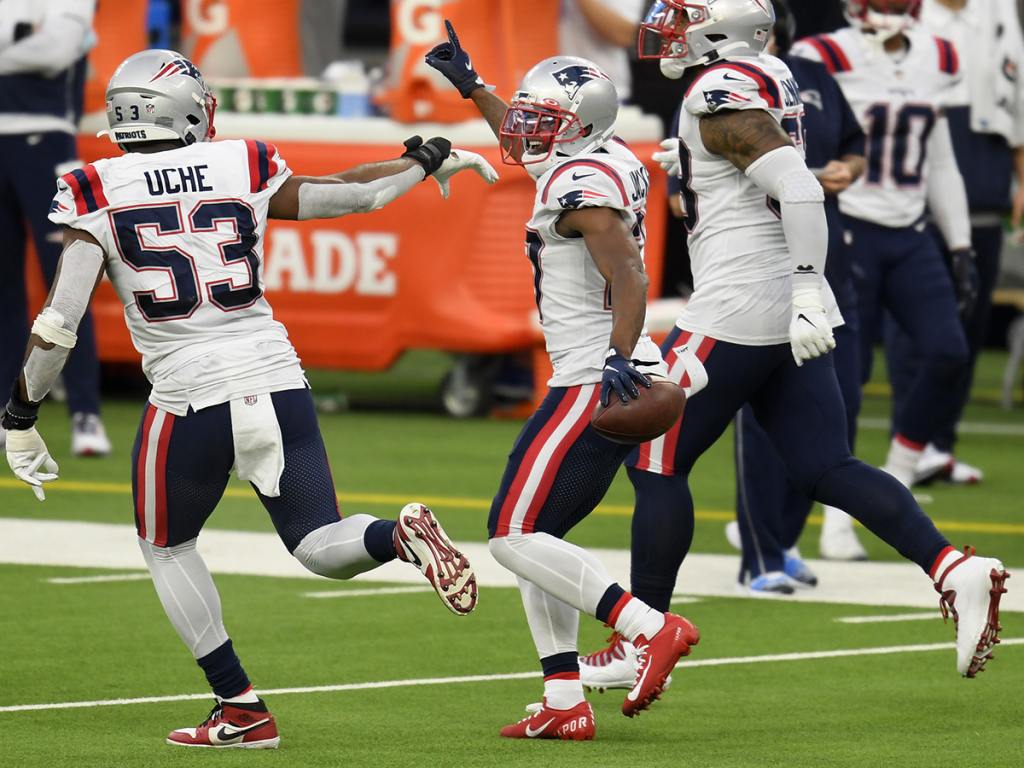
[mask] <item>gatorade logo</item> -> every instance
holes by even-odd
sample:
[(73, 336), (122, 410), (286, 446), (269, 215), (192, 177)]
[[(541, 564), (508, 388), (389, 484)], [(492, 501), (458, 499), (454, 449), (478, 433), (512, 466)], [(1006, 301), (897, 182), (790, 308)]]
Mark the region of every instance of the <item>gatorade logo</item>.
[(216, 36), (225, 32), (229, 25), (229, 11), (227, 3), (222, 0), (186, 0), (185, 11), (189, 24), (196, 34), (203, 36)]
[(400, 0), (397, 6), (396, 15), (396, 22), (402, 39), (413, 45), (428, 45), (440, 41), (444, 36), (441, 12), (442, 0)]
[(115, 140), (120, 141), (138, 139), (146, 139), (147, 137), (146, 131), (142, 129), (126, 131), (115, 131)]

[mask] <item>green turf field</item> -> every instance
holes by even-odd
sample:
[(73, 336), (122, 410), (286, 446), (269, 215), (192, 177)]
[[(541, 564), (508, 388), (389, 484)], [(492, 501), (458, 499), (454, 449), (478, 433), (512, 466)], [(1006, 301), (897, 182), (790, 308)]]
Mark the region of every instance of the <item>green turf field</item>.
[[(620, 694), (593, 695), (599, 740), (589, 744), (506, 742), (496, 732), (540, 696), (540, 680), (527, 677), (366, 688), (365, 683), (533, 673), (537, 667), (517, 592), (503, 587), (483, 591), (479, 611), (464, 620), (449, 615), (428, 593), (313, 600), (303, 593), (332, 584), (310, 580), (218, 575), (228, 629), (253, 680), (261, 690), (331, 686), (347, 689), (268, 695), (283, 734), (277, 753), (180, 751), (161, 743), (168, 729), (199, 723), (210, 705), (203, 699), (31, 711), (2, 711), (15, 705), (203, 694), (206, 682), (171, 629), (147, 580), (60, 585), (46, 579), (102, 573), (98, 570), (0, 564), (0, 766), (267, 765), (294, 766), (526, 766), (546, 762), (555, 766), (1024, 766), (1024, 647), (1004, 646), (983, 676), (971, 682), (957, 678), (952, 649), (905, 649), (952, 641), (952, 627), (935, 620), (852, 625), (835, 622), (836, 617), (905, 613), (906, 609), (710, 597), (677, 607), (701, 627), (704, 638), (662, 702), (634, 722), (620, 716)], [(407, 499), (428, 501), (457, 540), (484, 541), (487, 508), (519, 423), (483, 420), (456, 422), (427, 411), (444, 364), (436, 355), (407, 358), (390, 377), (327, 373), (312, 376), (318, 392), (343, 391), (356, 409), (322, 416), (321, 422), (344, 510), (391, 517)], [(969, 489), (938, 485), (921, 490), (928, 510), (955, 543), (971, 543), (1024, 573), (1024, 518), (1021, 509), (1024, 409), (1004, 413), (992, 401), (1005, 358), (992, 353), (982, 362), (977, 397), (965, 418), (977, 430), (963, 436), (960, 453), (986, 470), (986, 483)], [(110, 401), (103, 413), (116, 451), (107, 461), (68, 458), (67, 423), (60, 406), (47, 405), (40, 426), (63, 470), (43, 505), (9, 476), (0, 476), (0, 517), (131, 523), (128, 460), (141, 402)], [(699, 514), (694, 552), (728, 553), (722, 529), (733, 508), (731, 440), (723, 440), (697, 465), (692, 481)], [(621, 476), (602, 508), (572, 534), (578, 543), (617, 549), (628, 547), (631, 489)], [(209, 526), (229, 530), (273, 531), (249, 488), (235, 483)], [(888, 434), (878, 426), (861, 431), (861, 456), (877, 464), (884, 454)], [(597, 647), (607, 630), (584, 619), (580, 643)], [(1024, 615), (1006, 614), (1004, 638), (1024, 637)], [(865, 417), (884, 418), (888, 401), (875, 396), (866, 402)], [(895, 559), (882, 544), (860, 532), (874, 559)], [(801, 544), (809, 557), (818, 554), (815, 520)], [(848, 655), (861, 649), (902, 648), (902, 652)], [(403, 406), (403, 411), (365, 410), (370, 403)], [(755, 657), (796, 653), (790, 660)], [(838, 651), (834, 657), (810, 658), (806, 655)], [(337, 589), (374, 587), (364, 582)]]

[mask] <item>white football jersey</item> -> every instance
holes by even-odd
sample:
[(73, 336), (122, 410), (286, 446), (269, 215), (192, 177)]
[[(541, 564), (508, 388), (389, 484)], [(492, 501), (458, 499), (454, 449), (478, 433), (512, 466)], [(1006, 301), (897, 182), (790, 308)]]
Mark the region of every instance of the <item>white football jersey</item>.
[[(791, 136), (798, 151), (804, 153), (803, 105), (799, 87), (785, 64), (775, 57), (763, 55), (724, 60), (701, 71), (691, 82), (685, 95), (677, 132), (680, 139), (681, 187), (695, 289), (677, 323), (685, 330), (730, 343), (759, 346), (788, 343), (792, 308), (791, 263), (777, 202), (772, 199), (731, 162), (705, 148), (700, 132), (700, 118), (725, 110), (766, 110)], [(834, 326), (843, 323), (830, 288), (824, 282), (823, 303)]]
[(839, 197), (840, 207), (845, 214), (884, 226), (900, 228), (915, 224), (924, 216), (928, 173), (927, 152), (928, 139), (943, 108), (955, 100), (961, 75), (957, 53), (952, 43), (932, 35), (918, 26), (906, 31), (910, 48), (898, 55), (890, 55), (855, 28), (847, 27), (836, 32), (799, 41), (792, 49), (793, 54), (820, 61), (832, 72), (865, 131), (867, 165), (863, 176)]
[(273, 145), (247, 139), (207, 143), (152, 154), (134, 153), (95, 162), (59, 178), (49, 217), (54, 223), (86, 231), (93, 235), (106, 253), (106, 271), (125, 308), (125, 320), (153, 388), (151, 402), (177, 416), (248, 394), (259, 394), (304, 386), (304, 373), (283, 325), (274, 319), (272, 309), (263, 294), (263, 247), (270, 199), (291, 173)]
[[(563, 213), (585, 207), (607, 207), (618, 211), (632, 232), (643, 257), (646, 234), (644, 220), (649, 182), (648, 171), (624, 143), (615, 138), (596, 151), (567, 159), (549, 170), (538, 179), (533, 215), (527, 227), (526, 251), (534, 269), (535, 294), (541, 323), (554, 373), (548, 384), (553, 387), (565, 387), (600, 382), (612, 330), (612, 316), (610, 287), (594, 262), (582, 238), (564, 238), (556, 230), (556, 224)], [(633, 355), (634, 359), (648, 364), (642, 370), (666, 373), (660, 351), (644, 329)]]

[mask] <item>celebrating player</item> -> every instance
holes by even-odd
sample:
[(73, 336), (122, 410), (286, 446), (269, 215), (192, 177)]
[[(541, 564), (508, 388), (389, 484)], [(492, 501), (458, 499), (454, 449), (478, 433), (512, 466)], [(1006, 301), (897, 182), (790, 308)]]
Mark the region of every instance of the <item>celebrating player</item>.
[(522, 165), (538, 183), (534, 209), (526, 234), (526, 251), (534, 267), (537, 306), (554, 372), (546, 398), (518, 436), (489, 516), (490, 551), (499, 562), (518, 576), (524, 606), (544, 673), (544, 701), (530, 716), (501, 730), (502, 737), (586, 740), (594, 737), (594, 717), (580, 683), (577, 644), (579, 610), (613, 626), (638, 649), (638, 667), (621, 710), (632, 717), (659, 696), (669, 671), (700, 637), (696, 627), (682, 617), (649, 607), (616, 584), (596, 557), (562, 538), (600, 502), (630, 448), (604, 439), (589, 423), (597, 401), (638, 396), (638, 386), (651, 386), (647, 375), (667, 372), (658, 349), (644, 329), (647, 283), (643, 262), (644, 218), (649, 179), (645, 166), (613, 135), (619, 100), (613, 83), (590, 60), (558, 56), (539, 63), (526, 74), (510, 106), (486, 89), (448, 22), (449, 41), (434, 48), (425, 59), (476, 105), (498, 137), (505, 163)]
[[(967, 198), (955, 156), (943, 108), (960, 76), (958, 60), (953, 44), (929, 34), (915, 24), (921, 0), (846, 0), (846, 15), (852, 25), (835, 33), (797, 42), (792, 53), (824, 62), (836, 78), (867, 133), (867, 169), (863, 177), (840, 196), (855, 268), (864, 379), (870, 375), (873, 343), (879, 338), (884, 310), (910, 338), (920, 359), (907, 381), (908, 390), (896, 393), (900, 406), (885, 468), (909, 488), (926, 447), (946, 424), (956, 421), (962, 381), (968, 374), (968, 346), (957, 308), (972, 305), (978, 289)], [(939, 248), (923, 222), (926, 203), (951, 253), (953, 281)], [(850, 524), (841, 513), (827, 507), (823, 538)]]
[[(846, 414), (833, 364), (833, 327), (842, 321), (823, 273), (828, 239), (822, 186), (804, 162), (801, 92), (784, 63), (763, 53), (775, 19), (769, 0), (664, 0), (655, 4), (641, 28), (640, 47), (643, 56), (660, 59), (663, 74), (681, 79), (685, 95), (677, 132), (679, 156), (665, 159), (681, 169), (695, 291), (662, 348), (676, 381), (686, 369), (678, 362), (694, 354), (705, 366), (708, 386), (690, 401), (682, 421), (662, 438), (645, 445), (627, 464), (637, 496), (633, 527), (632, 587), (634, 594), (656, 609), (666, 609), (693, 532), (693, 504), (687, 478), (696, 460), (718, 439), (741, 406), (748, 402), (785, 465), (789, 478), (804, 494), (845, 509), (934, 579), (943, 609), (957, 615), (957, 670), (972, 677), (984, 666), (998, 637), (998, 604), (1006, 574), (1000, 561), (954, 551), (897, 478), (852, 458), (847, 441)], [(628, 668), (632, 658), (618, 635), (601, 659)]]
[(114, 73), (106, 92), (109, 135), (127, 154), (61, 176), (49, 218), (65, 226), (64, 249), (53, 288), (33, 327), (24, 366), (3, 416), (7, 457), (14, 472), (43, 500), (43, 484), (56, 479), (58, 470), (35, 426), (39, 406), (75, 344), (78, 325), (105, 270), (124, 304), (126, 321), (152, 387), (133, 450), (132, 481), (138, 540), (166, 613), (207, 677), (217, 701), (213, 711), (199, 727), (174, 730), (167, 738), (169, 744), (203, 747), (274, 748), (280, 743), (275, 720), (252, 688), (223, 625), (220, 597), (196, 545), (197, 536), (222, 496), (232, 467), (252, 484), (289, 552), (311, 572), (343, 580), (397, 558), (418, 565), (446, 606), (456, 614), (468, 614), (476, 604), (476, 579), (469, 563), (450, 542), (426, 506), (410, 503), (393, 522), (356, 514), (342, 520), (310, 392), (285, 328), (275, 320), (261, 286), (263, 243), (268, 218), (307, 220), (373, 211), (398, 198), (430, 174), (446, 189), (451, 175), (471, 168), (492, 182), (498, 176), (480, 156), (451, 149), (447, 139), (408, 140), (403, 157), (324, 177), (294, 177), (273, 145), (251, 140), (212, 142), (215, 101), (194, 65), (174, 51), (150, 50), (128, 57)]

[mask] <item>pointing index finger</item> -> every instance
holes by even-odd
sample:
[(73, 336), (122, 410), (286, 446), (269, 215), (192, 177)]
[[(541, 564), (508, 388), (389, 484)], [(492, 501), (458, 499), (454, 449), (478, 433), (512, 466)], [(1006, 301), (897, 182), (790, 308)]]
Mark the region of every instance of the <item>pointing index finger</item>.
[(457, 52), (460, 48), (460, 45), (458, 37), (450, 20), (446, 19), (445, 24), (449, 40), (449, 41)]

